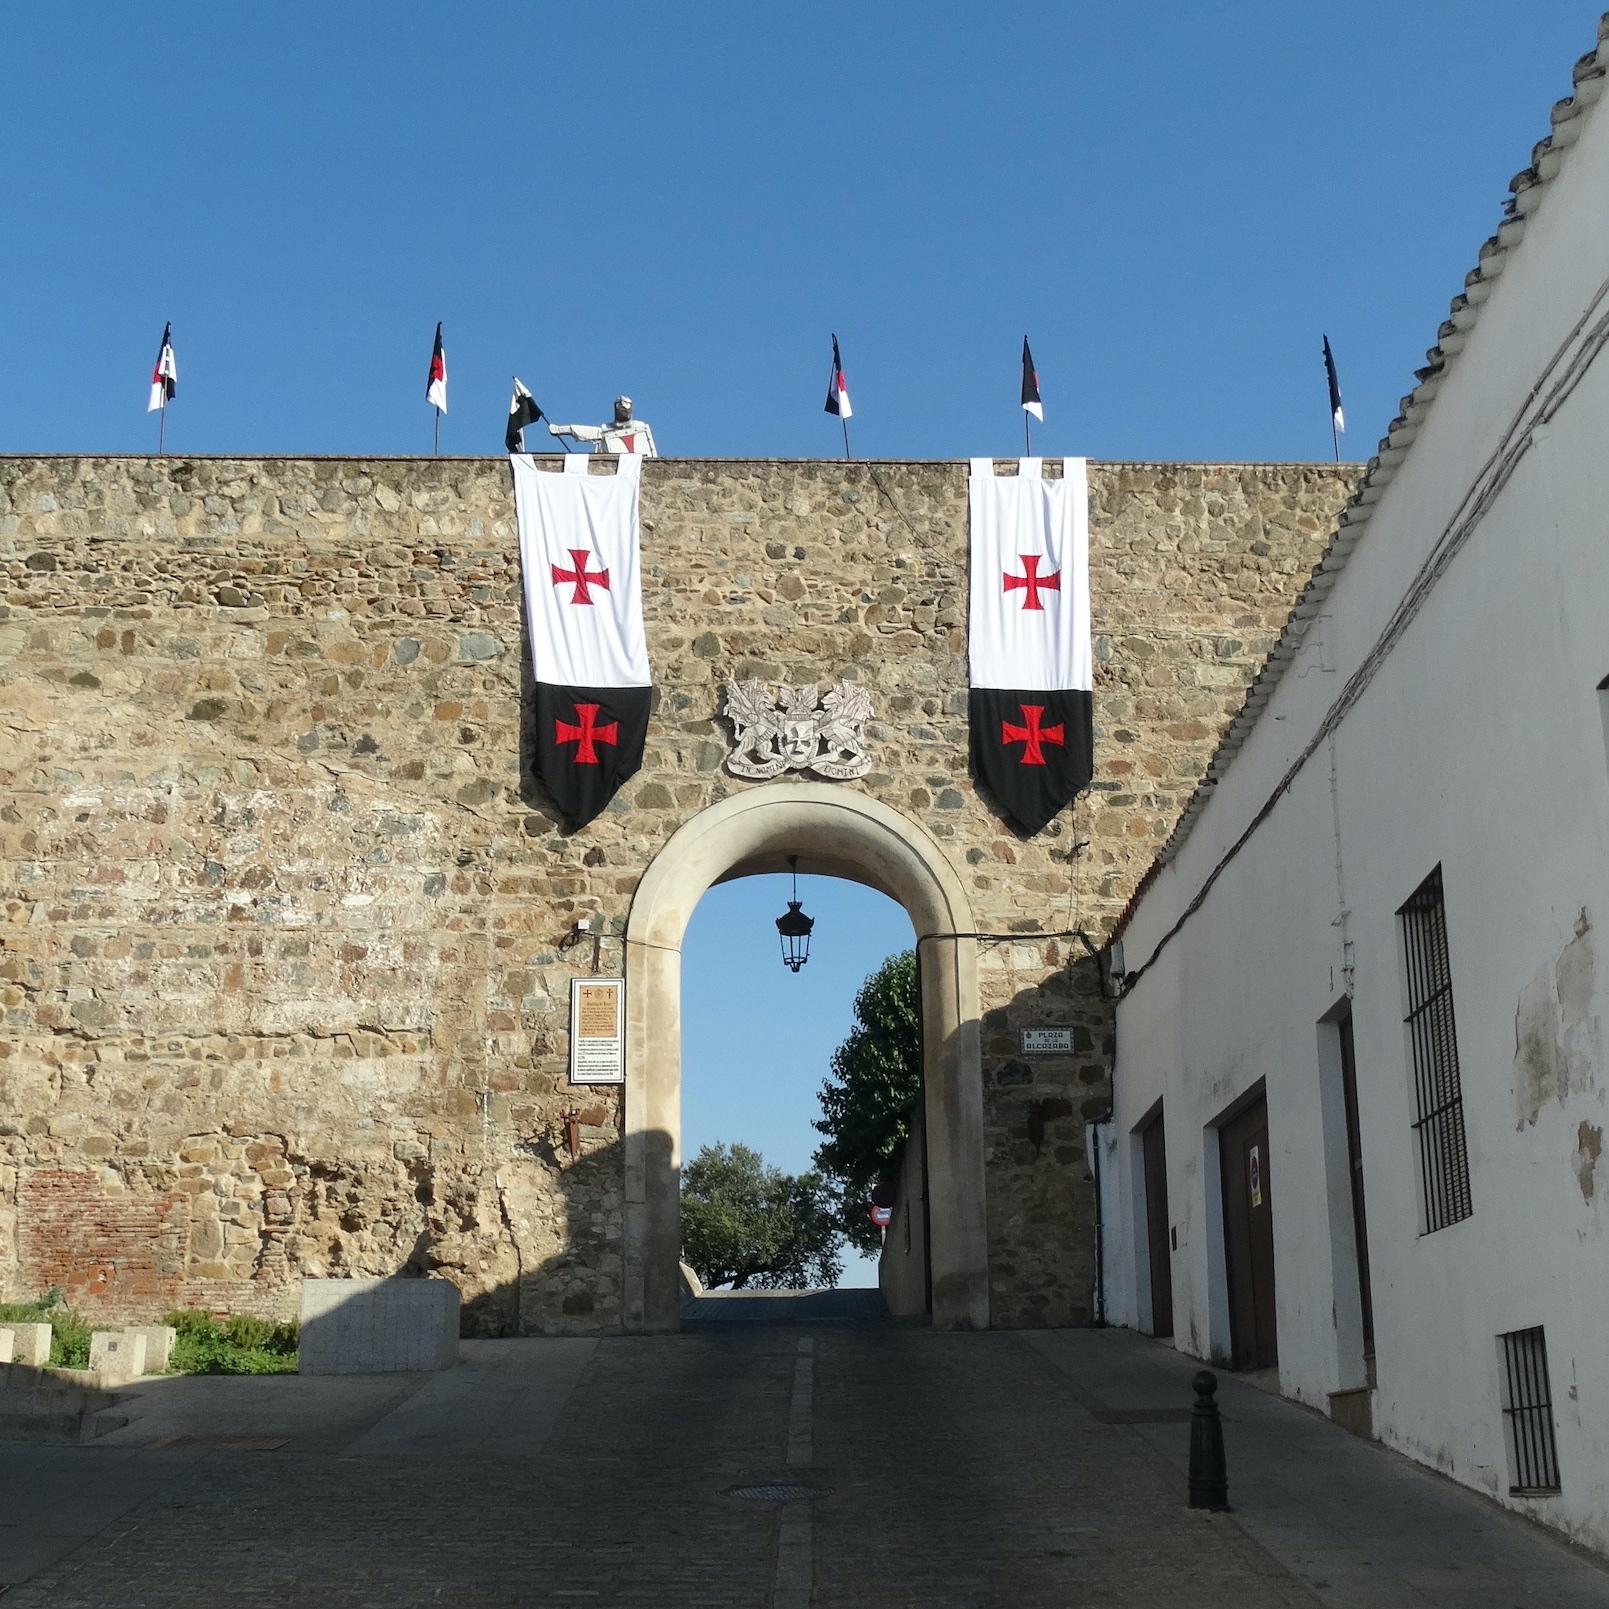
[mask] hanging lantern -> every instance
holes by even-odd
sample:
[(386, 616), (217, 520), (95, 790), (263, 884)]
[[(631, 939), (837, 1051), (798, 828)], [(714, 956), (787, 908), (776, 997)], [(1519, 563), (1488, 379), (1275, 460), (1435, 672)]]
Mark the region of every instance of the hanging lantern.
[(787, 913), (776, 920), (784, 963), (792, 973), (797, 973), (809, 959), (810, 937), (815, 921), (802, 911), (801, 902), (797, 897), (797, 856), (790, 856), (793, 873), (793, 892), (795, 897), (789, 900)]

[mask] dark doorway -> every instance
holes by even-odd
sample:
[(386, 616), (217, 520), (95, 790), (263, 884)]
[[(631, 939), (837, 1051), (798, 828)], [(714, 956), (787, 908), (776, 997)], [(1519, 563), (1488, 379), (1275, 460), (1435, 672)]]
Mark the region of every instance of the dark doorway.
[(1276, 1365), (1278, 1358), (1275, 1306), (1275, 1271), (1270, 1163), (1266, 1099), (1260, 1099), (1223, 1124), (1220, 1130), (1222, 1180), (1233, 1368), (1262, 1368)]
[(1348, 1160), (1364, 1353), (1372, 1385), (1375, 1347), (1370, 1276), (1352, 1016), (1349, 1009), (1338, 1021), (1338, 1031), (1346, 1123)]
[(1152, 1315), (1152, 1335), (1169, 1338), (1174, 1332), (1172, 1302), (1170, 1223), (1168, 1204), (1166, 1153), (1163, 1114), (1160, 1106), (1141, 1131), (1143, 1159)]

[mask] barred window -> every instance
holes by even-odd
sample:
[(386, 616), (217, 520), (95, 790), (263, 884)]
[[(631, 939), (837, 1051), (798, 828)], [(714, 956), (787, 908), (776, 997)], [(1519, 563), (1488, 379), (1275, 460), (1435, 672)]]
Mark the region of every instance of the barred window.
[(1509, 1463), (1510, 1489), (1514, 1493), (1559, 1491), (1560, 1483), (1544, 1329), (1539, 1326), (1498, 1336), (1502, 1365), (1502, 1406)]
[(1421, 1180), (1424, 1232), (1430, 1233), (1471, 1216), (1472, 1206), (1441, 869), (1439, 865), (1400, 909), (1407, 984), (1407, 1025), (1414, 1078), (1415, 1122)]

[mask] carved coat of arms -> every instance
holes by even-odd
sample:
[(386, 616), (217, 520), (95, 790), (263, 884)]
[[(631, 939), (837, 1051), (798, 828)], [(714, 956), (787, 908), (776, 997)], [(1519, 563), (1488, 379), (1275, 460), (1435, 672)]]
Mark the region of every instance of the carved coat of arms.
[(725, 713), (735, 729), (734, 749), (727, 761), (728, 770), (741, 777), (766, 780), (786, 770), (812, 771), (828, 779), (843, 780), (866, 775), (872, 762), (864, 752), (864, 724), (873, 714), (870, 697), (860, 685), (840, 679), (823, 696), (817, 685), (771, 687), (756, 679), (727, 683)]

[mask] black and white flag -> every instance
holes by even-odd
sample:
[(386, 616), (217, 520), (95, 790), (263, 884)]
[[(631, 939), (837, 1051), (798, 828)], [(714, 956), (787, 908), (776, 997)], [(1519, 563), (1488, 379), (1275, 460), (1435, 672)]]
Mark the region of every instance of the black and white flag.
[(511, 455), (523, 451), (521, 436), (523, 429), (543, 418), (544, 413), (522, 381), (516, 376), (513, 381), (513, 389), (505, 438), (506, 449)]
[(1334, 429), (1338, 432), (1344, 432), (1345, 426), (1341, 395), (1334, 357), (1326, 334), (1323, 339), (1323, 351), (1328, 385), (1329, 399)]
[(592, 820), (642, 764), (652, 691), (641, 607), (639, 561), (640, 456), (616, 455), (613, 475), (590, 475), (591, 454), (564, 458), (562, 474), (539, 469), (531, 456), (511, 456), (523, 579), (534, 673), (538, 777), (570, 825), (577, 828)]
[(176, 360), (171, 340), (171, 321), (165, 325), (157, 361), (152, 374), (147, 412), (163, 409), (176, 395)]
[(1021, 404), (1024, 411), (1043, 424), (1044, 414), (1037, 375), (1026, 335), (1022, 352), (1022, 371)]
[(447, 376), (442, 323), (438, 321), (428, 375), (426, 401), (442, 413), (447, 412)]
[(854, 415), (841, 360), (838, 339), (834, 333), (832, 337), (832, 365), (824, 410), (846, 421)]
[(969, 657), (970, 750), (974, 774), (1027, 836), (1037, 833), (1088, 785), (1093, 771), (1092, 658), (1088, 580), (1088, 504), (1086, 459), (1065, 459), (1061, 480), (1043, 479), (1041, 459), (1021, 459), (1017, 476), (996, 476), (991, 458), (972, 459), (969, 483), (970, 547)]

